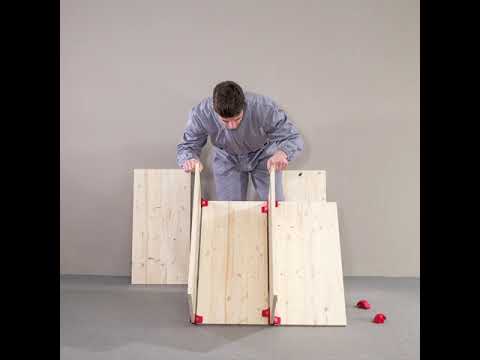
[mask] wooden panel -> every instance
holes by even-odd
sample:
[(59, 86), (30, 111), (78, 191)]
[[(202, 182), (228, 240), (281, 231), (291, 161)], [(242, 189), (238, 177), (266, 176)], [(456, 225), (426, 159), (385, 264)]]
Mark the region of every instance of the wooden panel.
[(181, 170), (173, 169), (134, 169), (134, 196), (132, 250), (132, 284), (183, 284), (187, 283), (188, 257), (190, 245), (189, 237), (190, 219), (190, 175)]
[(275, 315), (281, 317), (281, 325), (321, 325), (342, 326), (346, 325), (346, 315), (338, 221), (336, 203), (318, 202), (281, 202), (279, 207), (272, 209), (273, 263), (273, 279), (278, 297), (275, 311)]
[(194, 176), (194, 186), (192, 208), (191, 235), (189, 264), (188, 275), (188, 286), (187, 293), (191, 322), (193, 323), (195, 318), (197, 299), (198, 273), (199, 248), (200, 244), (201, 204), (201, 184), (200, 171), (197, 164)]
[(222, 201), (211, 201), (207, 207), (202, 208), (201, 235), (198, 291), (197, 314), (203, 316), (203, 322), (209, 324), (267, 324), (269, 319), (261, 317), (261, 311), (268, 307), (267, 223), (267, 216), (261, 212), (261, 207), (265, 202), (235, 201), (230, 202)]
[(282, 179), (285, 201), (294, 201), (298, 202), (313, 201), (326, 201), (326, 172), (323, 170), (286, 170), (282, 172)]

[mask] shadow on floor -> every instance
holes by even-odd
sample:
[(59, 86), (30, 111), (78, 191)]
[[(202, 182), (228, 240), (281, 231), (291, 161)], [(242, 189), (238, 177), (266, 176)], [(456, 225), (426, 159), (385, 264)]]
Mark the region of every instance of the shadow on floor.
[(239, 340), (261, 331), (268, 331), (269, 327), (257, 326), (194, 325), (190, 323), (188, 315), (188, 306), (186, 298), (186, 290), (178, 287), (173, 289), (167, 287), (153, 288), (124, 286), (124, 288), (96, 289), (68, 287), (61, 290), (61, 345), (85, 349), (91, 351), (105, 351), (137, 342), (164, 347), (168, 347), (195, 352), (208, 352), (214, 349)]

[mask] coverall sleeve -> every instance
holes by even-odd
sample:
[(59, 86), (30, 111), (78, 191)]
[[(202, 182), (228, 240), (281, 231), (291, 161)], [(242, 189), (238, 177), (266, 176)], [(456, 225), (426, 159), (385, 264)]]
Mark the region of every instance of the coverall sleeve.
[(287, 113), (276, 106), (273, 110), (272, 116), (267, 120), (266, 132), (271, 142), (278, 144), (278, 150), (282, 150), (287, 156), (287, 160), (289, 161), (293, 160), (298, 153), (303, 150), (304, 144), (303, 140), (299, 132), (289, 119)]
[(202, 148), (207, 143), (208, 134), (202, 125), (197, 114), (193, 110), (189, 112), (187, 124), (183, 135), (182, 140), (177, 146), (177, 163), (180, 168), (186, 160), (195, 159), (199, 160)]

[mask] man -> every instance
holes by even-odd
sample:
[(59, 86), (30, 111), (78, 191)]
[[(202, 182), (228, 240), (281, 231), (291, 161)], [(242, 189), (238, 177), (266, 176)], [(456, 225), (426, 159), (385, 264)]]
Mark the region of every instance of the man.
[[(268, 200), (269, 178), (269, 169), (284, 170), (288, 164), (303, 148), (303, 141), (298, 131), (289, 120), (286, 114), (271, 98), (243, 91), (239, 85), (232, 81), (225, 81), (216, 85), (212, 96), (203, 100), (190, 111), (186, 128), (182, 140), (177, 146), (177, 164), (187, 172), (194, 171), (196, 163), (202, 170), (203, 166), (199, 160), (201, 151), (209, 135), (215, 151), (213, 161), (213, 170), (218, 200), (225, 201), (246, 200), (248, 177), (250, 173), (253, 185), (261, 201)], [(281, 176), (276, 176), (276, 199), (284, 200)]]

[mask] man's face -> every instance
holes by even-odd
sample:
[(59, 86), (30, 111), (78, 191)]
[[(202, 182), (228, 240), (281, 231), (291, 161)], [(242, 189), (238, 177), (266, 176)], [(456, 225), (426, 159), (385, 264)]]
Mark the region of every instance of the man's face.
[(224, 126), (228, 129), (236, 129), (239, 125), (243, 118), (243, 109), (240, 114), (236, 116), (228, 118), (224, 118), (219, 115), (219, 119), (223, 122)]

